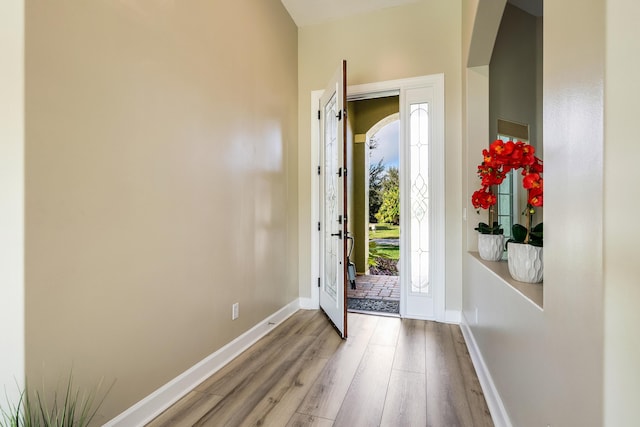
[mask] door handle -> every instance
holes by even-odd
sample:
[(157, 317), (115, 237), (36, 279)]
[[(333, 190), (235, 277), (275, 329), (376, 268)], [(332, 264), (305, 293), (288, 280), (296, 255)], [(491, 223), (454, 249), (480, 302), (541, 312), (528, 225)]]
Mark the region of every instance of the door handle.
[(340, 238), (341, 240), (342, 238), (342, 234), (341, 230), (336, 233), (332, 233), (331, 236), (335, 236)]

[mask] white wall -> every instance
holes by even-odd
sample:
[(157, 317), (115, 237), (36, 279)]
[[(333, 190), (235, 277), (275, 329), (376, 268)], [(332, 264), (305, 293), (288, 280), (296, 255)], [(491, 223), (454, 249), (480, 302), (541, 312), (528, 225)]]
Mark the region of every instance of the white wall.
[(638, 128), (640, 89), (640, 30), (637, 19), (640, 15), (640, 3), (635, 0), (608, 0), (606, 12), (607, 22), (607, 54), (605, 88), (605, 117), (604, 234), (605, 326), (604, 385), (605, 427), (632, 427), (640, 424), (640, 413), (638, 407), (640, 400), (640, 313), (638, 306), (640, 299), (640, 269), (639, 256), (640, 228), (637, 223), (640, 210), (640, 188), (637, 174), (640, 151)]
[(24, 378), (24, 180), (24, 2), (20, 0), (0, 2), (0, 55), (3, 59), (0, 69), (0, 323), (0, 407), (4, 407), (7, 401), (17, 403)]
[[(544, 22), (544, 79), (545, 243), (544, 311), (539, 310), (472, 258), (466, 258), (463, 289), (464, 316), (470, 327), (514, 426), (600, 426), (602, 422), (603, 308), (603, 219), (602, 188), (604, 40), (604, 0), (570, 0), (563, 2), (546, 2)], [(488, 114), (475, 95), (483, 96), (488, 80), (481, 67), (466, 73), (467, 145), (466, 171), (468, 184), (473, 180), (483, 138), (488, 144), (488, 135), (477, 135), (477, 130), (484, 132), (480, 123)], [(480, 0), (464, 2), (465, 22), (472, 22), (483, 4), (494, 2)], [(474, 248), (472, 229), (478, 219), (472, 213), (466, 226), (468, 250)], [(580, 19), (566, 19), (579, 9)], [(465, 196), (467, 203), (473, 189), (470, 185)], [(477, 325), (475, 321), (476, 307), (479, 313)], [(470, 38), (474, 32), (467, 29), (466, 33)], [(468, 38), (465, 43), (474, 46)]]
[(445, 73), (446, 143), (446, 194), (451, 196), (446, 198), (446, 309), (455, 311), (461, 308), (461, 229), (462, 211), (459, 197), (461, 186), (460, 160), (461, 152), (461, 70), (460, 63), (461, 11), (459, 3), (448, 0), (420, 0), (410, 4), (348, 18), (324, 24), (300, 28), (299, 33), (299, 170), (299, 280), (301, 297), (309, 297), (312, 280), (310, 263), (311, 207), (311, 156), (309, 145), (311, 127), (309, 109), (311, 90), (323, 89), (342, 58), (348, 61), (348, 84), (353, 85), (441, 73)]

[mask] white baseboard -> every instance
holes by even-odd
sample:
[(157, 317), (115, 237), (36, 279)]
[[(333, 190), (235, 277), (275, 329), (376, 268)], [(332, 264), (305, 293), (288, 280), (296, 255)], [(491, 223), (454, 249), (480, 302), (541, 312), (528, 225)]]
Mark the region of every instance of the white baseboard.
[(207, 357), (145, 398), (105, 424), (106, 427), (123, 427), (142, 426), (148, 423), (214, 373), (220, 369), (241, 353), (260, 339), (276, 326), (288, 318), (300, 308), (300, 300), (296, 299), (217, 351)]
[(490, 411), (495, 427), (512, 427), (510, 419), (487, 367), (467, 321), (467, 320), (462, 312), (460, 326), (467, 345), (467, 347), (483, 391), (484, 396)]

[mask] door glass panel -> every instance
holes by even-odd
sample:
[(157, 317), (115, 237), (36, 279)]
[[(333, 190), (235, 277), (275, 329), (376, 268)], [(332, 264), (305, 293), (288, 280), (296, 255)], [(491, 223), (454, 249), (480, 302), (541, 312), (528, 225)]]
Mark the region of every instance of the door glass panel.
[(338, 156), (337, 123), (337, 110), (336, 95), (325, 105), (325, 127), (324, 131), (325, 159), (325, 204), (324, 217), (325, 231), (324, 235), (326, 252), (325, 257), (325, 270), (324, 291), (333, 299), (337, 301), (338, 277), (338, 268), (339, 245), (342, 241), (336, 238), (335, 234), (340, 232), (340, 225), (338, 221), (339, 214), (338, 169)]
[(430, 218), (429, 193), (429, 103), (424, 103), (410, 104), (409, 144), (410, 148), (410, 206), (411, 210), (410, 239), (410, 247), (411, 261), (410, 265), (411, 293), (430, 294), (430, 232), (429, 228)]

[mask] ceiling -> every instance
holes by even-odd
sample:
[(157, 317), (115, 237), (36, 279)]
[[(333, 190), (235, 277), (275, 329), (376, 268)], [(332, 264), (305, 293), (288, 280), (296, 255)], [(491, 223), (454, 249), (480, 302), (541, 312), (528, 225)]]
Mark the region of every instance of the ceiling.
[(420, 0), (281, 0), (298, 27), (308, 26), (349, 16), (357, 15), (382, 9), (416, 2)]
[[(422, 0), (281, 0), (298, 27), (302, 27), (321, 23), (345, 17), (371, 12), (378, 10), (417, 2)], [(535, 16), (542, 16), (542, 10), (543, 0), (507, 0), (512, 4), (522, 9)]]

